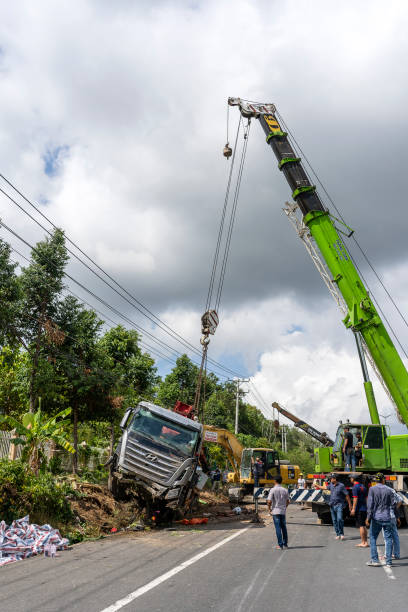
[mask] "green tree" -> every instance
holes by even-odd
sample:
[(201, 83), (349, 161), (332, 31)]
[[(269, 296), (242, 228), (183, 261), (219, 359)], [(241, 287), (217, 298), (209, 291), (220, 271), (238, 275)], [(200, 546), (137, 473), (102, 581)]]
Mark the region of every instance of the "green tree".
[[(55, 314), (55, 323), (59, 333), (63, 335), (63, 342), (57, 346), (53, 345), (50, 350), (54, 363), (55, 370), (60, 374), (65, 381), (65, 395), (67, 403), (72, 409), (73, 431), (73, 445), (76, 452), (78, 448), (78, 422), (112, 420), (115, 407), (111, 400), (111, 392), (115, 384), (114, 372), (109, 368), (109, 359), (102, 349), (99, 344), (99, 332), (103, 324), (94, 311), (85, 309), (74, 297), (68, 296), (59, 302)], [(77, 453), (73, 458), (73, 471), (77, 472)]]
[(42, 464), (45, 460), (44, 447), (46, 443), (52, 440), (56, 445), (60, 446), (69, 452), (74, 453), (74, 449), (66, 437), (65, 429), (70, 421), (64, 419), (70, 414), (71, 410), (69, 408), (62, 411), (50, 419), (45, 417), (40, 408), (36, 413), (25, 413), (20, 421), (10, 416), (4, 416), (0, 417), (0, 423), (5, 423), (11, 428), (15, 430), (19, 437), (14, 438), (13, 445), (23, 445), (22, 460), (27, 462), (30, 469), (37, 475)]
[(116, 390), (115, 394), (122, 397), (126, 405), (137, 401), (142, 396), (146, 398), (153, 398), (155, 388), (160, 379), (157, 375), (157, 369), (151, 356), (147, 353), (143, 353), (139, 346), (139, 334), (134, 330), (128, 330), (120, 325), (106, 332), (100, 340), (100, 346), (109, 358), (109, 366), (114, 374)]
[(46, 359), (49, 346), (55, 342), (53, 322), (57, 309), (59, 296), (63, 286), (64, 269), (68, 259), (63, 231), (56, 229), (51, 236), (38, 243), (32, 251), (30, 265), (22, 270), (19, 281), (21, 291), (18, 316), (13, 332), (14, 339), (20, 342), (28, 353), (31, 361), (29, 388), (29, 397), (30, 411), (33, 412), (37, 397), (40, 395), (37, 380), (41, 359)]
[(13, 346), (19, 342), (17, 338), (18, 334), (17, 325), (19, 310), (18, 306), (20, 295), (20, 289), (18, 279), (15, 272), (17, 265), (11, 261), (11, 248), (7, 243), (0, 239), (0, 347), (9, 344)]
[(166, 377), (159, 387), (157, 396), (160, 403), (167, 407), (172, 408), (178, 400), (184, 403), (192, 405), (194, 402), (197, 380), (199, 369), (190, 359), (185, 353), (176, 360), (176, 365)]

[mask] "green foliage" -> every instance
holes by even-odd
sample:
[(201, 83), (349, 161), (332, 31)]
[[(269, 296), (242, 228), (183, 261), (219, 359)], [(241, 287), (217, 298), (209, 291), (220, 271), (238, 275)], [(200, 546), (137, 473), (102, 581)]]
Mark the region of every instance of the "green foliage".
[(50, 473), (35, 475), (27, 469), (24, 463), (20, 461), (11, 462), (7, 460), (0, 460), (0, 518), (8, 523), (29, 513), (32, 522), (46, 522), (61, 521), (65, 522), (72, 519), (72, 514), (67, 496), (73, 492), (68, 484), (57, 481)]
[(20, 289), (18, 280), (15, 271), (17, 265), (11, 261), (11, 247), (0, 238), (0, 346), (6, 344), (11, 343), (14, 347), (18, 342), (15, 325), (16, 324), (18, 309), (18, 303), (20, 296)]
[(68, 452), (75, 453), (74, 449), (65, 436), (65, 429), (69, 421), (63, 420), (72, 412), (69, 407), (52, 418), (46, 418), (39, 408), (36, 413), (27, 413), (23, 415), (20, 421), (10, 416), (0, 416), (0, 424), (4, 423), (16, 431), (17, 437), (13, 440), (14, 445), (23, 445), (22, 459), (27, 462), (30, 469), (37, 474), (41, 466), (45, 461), (44, 452), (44, 445), (51, 440)]
[(176, 360), (176, 364), (171, 373), (167, 375), (165, 379), (159, 387), (157, 396), (160, 403), (164, 406), (172, 409), (178, 400), (184, 403), (192, 405), (194, 401), (199, 368), (184, 354)]

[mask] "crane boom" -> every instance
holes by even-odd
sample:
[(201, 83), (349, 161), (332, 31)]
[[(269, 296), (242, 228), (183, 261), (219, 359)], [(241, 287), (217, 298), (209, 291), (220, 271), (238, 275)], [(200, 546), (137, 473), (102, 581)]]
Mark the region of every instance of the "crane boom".
[[(238, 106), (242, 115), (248, 118), (254, 117), (258, 119), (266, 135), (266, 140), (278, 160), (278, 166), (285, 176), (292, 190), (292, 196), (303, 215), (303, 223), (307, 226), (321, 253), (332, 276), (332, 282), (338, 286), (347, 306), (347, 313), (343, 321), (346, 327), (360, 333), (395, 403), (398, 412), (403, 422), (408, 426), (408, 373), (372, 301), (360, 277), (335, 224), (335, 220), (325, 207), (316, 191), (316, 186), (311, 183), (296, 152), (289, 141), (287, 133), (283, 131), (276, 117), (276, 107), (272, 104), (251, 103), (238, 98), (229, 98), (228, 103), (232, 106)], [(372, 423), (380, 424), (378, 412), (375, 403), (368, 401)]]
[(316, 429), (304, 421), (300, 419), (287, 410), (281, 407), (277, 402), (273, 402), (272, 406), (281, 414), (292, 421), (295, 425), (297, 427), (317, 440), (322, 444), (326, 446), (334, 446), (334, 441), (329, 438), (325, 432), (320, 432)]

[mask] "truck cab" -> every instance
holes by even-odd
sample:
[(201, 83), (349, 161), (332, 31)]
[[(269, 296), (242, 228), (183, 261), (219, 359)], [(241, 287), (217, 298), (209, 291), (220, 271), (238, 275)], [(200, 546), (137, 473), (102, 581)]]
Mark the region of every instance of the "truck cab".
[(121, 485), (134, 484), (154, 501), (164, 503), (167, 507), (182, 508), (191, 496), (198, 480), (197, 466), (203, 438), (203, 427), (200, 423), (176, 413), (148, 402), (142, 401), (137, 406), (126, 411), (121, 422), (122, 435), (111, 461), (111, 489), (113, 494), (118, 493)]

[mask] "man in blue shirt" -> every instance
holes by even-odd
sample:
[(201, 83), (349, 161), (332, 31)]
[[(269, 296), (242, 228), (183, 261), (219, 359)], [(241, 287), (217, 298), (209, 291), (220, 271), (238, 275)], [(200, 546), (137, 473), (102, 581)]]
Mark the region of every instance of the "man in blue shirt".
[(381, 566), (378, 556), (377, 546), (376, 544), (379, 533), (383, 529), (385, 548), (386, 566), (392, 566), (392, 525), (391, 523), (392, 515), (391, 511), (394, 511), (396, 504), (393, 494), (393, 490), (389, 487), (385, 485), (385, 478), (382, 473), (378, 473), (374, 478), (375, 486), (370, 487), (367, 499), (367, 515), (366, 526), (370, 528), (370, 536), (371, 560), (367, 562), (367, 566)]
[(355, 546), (359, 547), (368, 547), (367, 534), (367, 530), (365, 526), (365, 522), (367, 517), (367, 504), (366, 506), (367, 491), (366, 487), (362, 485), (362, 475), (356, 475), (350, 476), (350, 480), (353, 485), (352, 491), (353, 505), (350, 515), (355, 517), (356, 521), (356, 526), (359, 527), (361, 542)]
[[(337, 480), (337, 476), (334, 472), (330, 477), (330, 483), (327, 488), (330, 492), (330, 499), (329, 504), (334, 528), (336, 535), (336, 540), (344, 540), (344, 528), (343, 509), (348, 504), (350, 512), (352, 511), (352, 507), (350, 497), (345, 486)], [(318, 486), (319, 489), (324, 489), (324, 486)]]

